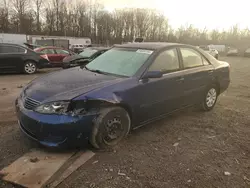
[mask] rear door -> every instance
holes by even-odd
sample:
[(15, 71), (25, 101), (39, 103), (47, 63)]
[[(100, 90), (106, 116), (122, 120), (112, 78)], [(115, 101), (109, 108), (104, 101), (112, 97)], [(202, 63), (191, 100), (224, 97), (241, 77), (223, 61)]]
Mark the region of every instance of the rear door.
[(26, 52), (26, 49), (17, 46), (7, 45), (1, 45), (0, 48), (0, 69), (4, 71), (10, 71), (19, 69), (23, 64), (23, 57)]
[(137, 89), (138, 93), (142, 94), (138, 102), (140, 103), (140, 107), (138, 117), (140, 122), (146, 121), (154, 118), (158, 116), (163, 115), (176, 109), (181, 106), (180, 98), (182, 97), (183, 93), (183, 80), (177, 51), (174, 47), (174, 49), (170, 49), (162, 52), (157, 56), (153, 63), (149, 68), (148, 71), (160, 71), (164, 73), (161, 78), (152, 78), (145, 82), (141, 80), (138, 88)]
[(194, 49), (187, 47), (182, 47), (184, 48), (180, 48), (180, 53), (182, 61), (183, 71), (184, 84), (183, 86), (184, 92), (183, 105), (190, 105), (199, 102), (203, 99), (202, 98), (207, 87), (212, 83), (214, 79), (213, 74), (214, 68), (210, 63), (201, 53)]

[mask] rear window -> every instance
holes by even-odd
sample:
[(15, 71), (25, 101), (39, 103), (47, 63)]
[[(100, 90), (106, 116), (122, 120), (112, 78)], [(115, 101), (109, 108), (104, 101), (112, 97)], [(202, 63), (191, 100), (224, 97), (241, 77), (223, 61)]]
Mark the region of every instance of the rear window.
[(15, 46), (1, 46), (0, 49), (0, 53), (25, 53), (26, 50), (23, 48)]

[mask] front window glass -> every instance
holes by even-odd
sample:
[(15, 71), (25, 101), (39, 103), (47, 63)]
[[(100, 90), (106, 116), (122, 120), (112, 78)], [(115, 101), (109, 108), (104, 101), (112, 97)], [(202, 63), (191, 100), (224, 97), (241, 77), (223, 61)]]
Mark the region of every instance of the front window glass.
[(153, 52), (154, 51), (148, 50), (134, 49), (118, 48), (114, 48), (110, 50), (109, 50), (89, 63), (86, 67), (87, 69), (94, 70), (99, 70), (103, 72), (117, 75), (122, 76), (126, 76), (128, 77), (133, 76), (146, 61)]
[(163, 73), (172, 72), (180, 69), (179, 64), (179, 63), (177, 51), (176, 49), (171, 49), (163, 52), (156, 58), (154, 62), (149, 69), (149, 71), (161, 71)]

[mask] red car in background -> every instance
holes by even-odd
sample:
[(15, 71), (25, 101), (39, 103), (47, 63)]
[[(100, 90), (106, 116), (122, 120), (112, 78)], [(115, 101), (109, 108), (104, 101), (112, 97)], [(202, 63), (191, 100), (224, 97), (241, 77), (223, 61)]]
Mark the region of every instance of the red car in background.
[(45, 55), (47, 55), (47, 57), (50, 62), (51, 66), (56, 67), (61, 67), (63, 62), (63, 59), (66, 57), (74, 54), (74, 52), (70, 51), (70, 50), (58, 47), (51, 47), (45, 46), (47, 47), (40, 47), (33, 50), (36, 52), (41, 53)]

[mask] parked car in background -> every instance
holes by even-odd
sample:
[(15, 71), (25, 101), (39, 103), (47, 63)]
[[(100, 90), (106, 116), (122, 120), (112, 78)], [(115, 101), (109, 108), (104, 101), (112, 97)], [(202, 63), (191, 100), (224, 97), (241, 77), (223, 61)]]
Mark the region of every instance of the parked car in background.
[(37, 52), (41, 53), (46, 54), (50, 62), (50, 65), (53, 67), (62, 67), (63, 61), (64, 58), (68, 56), (74, 55), (75, 53), (69, 50), (63, 48), (57, 47), (51, 47), (45, 46), (47, 47), (42, 47), (34, 49), (35, 52)]
[(66, 57), (63, 59), (63, 63), (62, 67), (65, 69), (68, 68), (82, 65), (83, 66), (91, 61), (111, 48), (101, 47), (91, 47), (89, 48), (85, 48), (84, 51), (79, 54), (77, 54), (70, 56)]
[(217, 59), (218, 59), (219, 55), (218, 51), (215, 49), (208, 45), (206, 46), (207, 45), (202, 45), (198, 47), (211, 55)]
[(0, 43), (0, 72), (23, 72), (28, 74), (32, 74), (34, 73), (39, 69), (47, 67), (49, 63), (48, 59), (43, 54), (39, 54), (31, 50), (20, 45), (12, 44)]
[(42, 46), (35, 44), (24, 43), (24, 45), (30, 49), (34, 50), (34, 49)]
[(234, 48), (230, 48), (227, 53), (227, 56), (238, 56), (239, 54), (239, 53), (238, 49)]
[(52, 73), (34, 80), (25, 87), (16, 101), (16, 110), (21, 129), (27, 136), (43, 145), (50, 147), (60, 147), (72, 145), (76, 146), (86, 144), (89, 140), (95, 148), (103, 149), (114, 146), (126, 136), (131, 130), (164, 117), (168, 114), (177, 110), (194, 105), (200, 106), (202, 110), (207, 111), (212, 110), (216, 103), (218, 96), (228, 88), (230, 81), (230, 67), (228, 63), (217, 60), (210, 55), (201, 50), (189, 45), (169, 43), (130, 43), (132, 44), (117, 45), (103, 54), (93, 60), (84, 67), (77, 67)]
[(80, 44), (73, 44), (69, 46), (71, 47), (70, 48), (73, 52), (77, 53), (81, 53), (84, 49), (85, 48), (84, 45)]
[(244, 53), (244, 57), (250, 57), (250, 48), (247, 48)]

